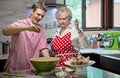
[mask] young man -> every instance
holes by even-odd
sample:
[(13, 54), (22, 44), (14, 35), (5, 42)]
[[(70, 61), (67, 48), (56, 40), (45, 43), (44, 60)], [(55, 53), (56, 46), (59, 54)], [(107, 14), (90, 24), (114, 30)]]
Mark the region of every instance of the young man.
[(37, 57), (39, 57), (39, 52), (40, 52), (44, 55), (42, 56), (48, 57), (50, 56), (49, 53), (47, 45), (47, 42), (45, 36), (43, 27), (38, 23), (43, 18), (46, 13), (47, 10), (44, 4), (40, 2), (36, 2), (38, 3), (34, 3), (31, 8), (31, 16), (30, 14), (29, 18), (24, 19), (16, 21), (13, 23), (4, 27), (3, 32), (3, 34), (7, 36), (11, 36), (12, 40), (11, 38), (11, 46), (9, 56), (6, 63), (5, 68), (6, 71), (13, 72), (13, 73), (18, 72), (26, 72), (30, 71), (34, 68), (30, 62), (30, 58)]

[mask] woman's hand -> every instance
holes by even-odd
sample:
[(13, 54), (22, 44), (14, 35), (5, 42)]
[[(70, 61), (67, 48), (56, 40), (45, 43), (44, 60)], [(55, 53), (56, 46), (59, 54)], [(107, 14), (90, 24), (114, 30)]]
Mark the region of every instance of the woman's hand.
[(75, 19), (74, 24), (76, 29), (79, 29), (79, 26), (78, 28), (79, 24), (78, 19)]
[(79, 28), (79, 23), (78, 19), (75, 19), (74, 23), (75, 27), (78, 32), (82, 32), (81, 31)]
[(74, 22), (75, 28), (79, 34), (81, 36), (79, 37), (84, 37), (84, 33), (79, 29), (79, 24), (78, 19), (74, 19), (76, 20)]

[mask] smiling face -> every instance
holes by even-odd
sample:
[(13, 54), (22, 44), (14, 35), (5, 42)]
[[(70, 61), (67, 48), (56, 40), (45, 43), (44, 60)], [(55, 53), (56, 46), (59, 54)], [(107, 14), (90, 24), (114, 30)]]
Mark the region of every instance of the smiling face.
[(39, 21), (42, 20), (42, 19), (44, 16), (46, 12), (44, 10), (37, 8), (36, 10), (32, 10), (31, 16), (30, 17), (32, 21), (34, 24), (38, 24)]

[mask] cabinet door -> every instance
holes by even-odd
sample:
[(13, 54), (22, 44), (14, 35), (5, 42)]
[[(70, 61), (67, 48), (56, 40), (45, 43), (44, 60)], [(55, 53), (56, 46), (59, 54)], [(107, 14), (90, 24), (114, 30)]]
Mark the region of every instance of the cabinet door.
[(6, 59), (0, 59), (0, 72), (3, 72), (4, 71), (4, 67), (5, 65)]

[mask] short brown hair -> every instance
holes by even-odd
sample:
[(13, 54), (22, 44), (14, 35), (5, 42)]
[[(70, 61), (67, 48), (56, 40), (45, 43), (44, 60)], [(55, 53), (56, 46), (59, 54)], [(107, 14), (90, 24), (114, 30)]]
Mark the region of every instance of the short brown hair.
[(39, 8), (45, 11), (46, 13), (47, 9), (44, 3), (42, 2), (37, 2), (33, 4), (31, 8), (35, 11), (38, 7)]

